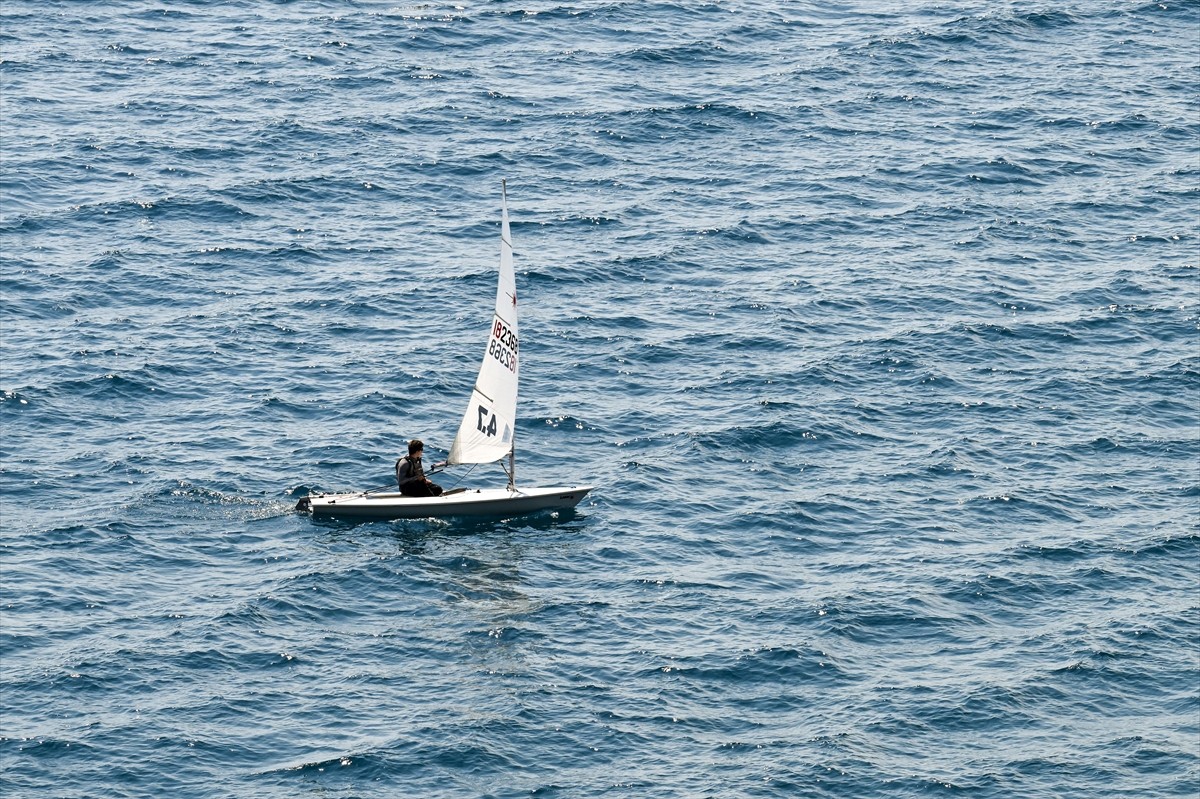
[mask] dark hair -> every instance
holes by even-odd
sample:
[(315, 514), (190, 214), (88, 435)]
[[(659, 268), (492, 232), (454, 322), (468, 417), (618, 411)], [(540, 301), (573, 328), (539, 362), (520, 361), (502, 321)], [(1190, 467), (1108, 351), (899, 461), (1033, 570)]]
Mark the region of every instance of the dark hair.
[(408, 453), (411, 455), (419, 451), (423, 451), (423, 442), (418, 439), (412, 439), (408, 445)]

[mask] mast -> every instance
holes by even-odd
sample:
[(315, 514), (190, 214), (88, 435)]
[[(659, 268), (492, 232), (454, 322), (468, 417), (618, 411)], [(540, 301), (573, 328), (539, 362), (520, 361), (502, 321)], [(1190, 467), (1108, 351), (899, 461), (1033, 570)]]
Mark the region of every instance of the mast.
[[(511, 493), (515, 491), (515, 437), (516, 419), (514, 412), (511, 446), (509, 453), (508, 485), (508, 489)], [(502, 236), (507, 235), (508, 245), (511, 251), (511, 234), (507, 229), (507, 198), (506, 179), (502, 179), (502, 207), (504, 210), (504, 229), (502, 231)], [(514, 313), (516, 304), (515, 295), (515, 285), (514, 288)]]

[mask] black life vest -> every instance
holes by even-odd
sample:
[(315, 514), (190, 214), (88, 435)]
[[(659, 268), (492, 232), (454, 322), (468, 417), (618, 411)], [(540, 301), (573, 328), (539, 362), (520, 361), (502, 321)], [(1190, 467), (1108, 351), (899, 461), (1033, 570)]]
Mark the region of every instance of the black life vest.
[(402, 487), (407, 483), (423, 479), (424, 475), (423, 470), (418, 461), (411, 460), (409, 456), (403, 456), (396, 463), (396, 474), (398, 487)]

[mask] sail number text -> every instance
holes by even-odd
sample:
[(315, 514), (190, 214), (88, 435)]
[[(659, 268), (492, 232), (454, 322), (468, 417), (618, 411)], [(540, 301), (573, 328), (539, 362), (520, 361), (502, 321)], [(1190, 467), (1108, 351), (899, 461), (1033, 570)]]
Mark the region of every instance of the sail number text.
[(506, 325), (502, 320), (497, 317), (494, 322), (493, 332), (488, 348), (488, 354), (494, 358), (512, 372), (517, 372), (517, 356), (519, 349), (519, 342), (517, 334)]
[(478, 409), (477, 429), (489, 437), (495, 437), (497, 430), (497, 418), (495, 414), (491, 414), (486, 406), (479, 404)]

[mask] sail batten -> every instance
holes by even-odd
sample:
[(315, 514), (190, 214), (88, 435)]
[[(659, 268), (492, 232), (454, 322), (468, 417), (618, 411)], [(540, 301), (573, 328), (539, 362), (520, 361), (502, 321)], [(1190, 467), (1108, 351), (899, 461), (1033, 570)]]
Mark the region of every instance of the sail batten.
[(510, 229), (505, 197), (502, 193), (501, 241), (498, 283), (492, 323), (478, 376), (447, 461), (451, 464), (474, 464), (494, 462), (512, 454), (515, 426), (519, 368), (519, 340), (517, 318), (517, 298)]

